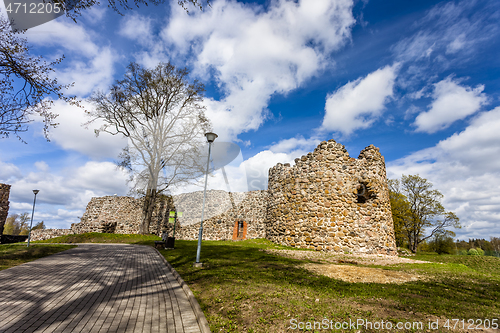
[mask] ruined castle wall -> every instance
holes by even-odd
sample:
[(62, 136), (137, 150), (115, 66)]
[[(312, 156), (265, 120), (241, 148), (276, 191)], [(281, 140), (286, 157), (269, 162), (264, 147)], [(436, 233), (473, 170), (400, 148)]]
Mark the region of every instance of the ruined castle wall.
[(3, 234), (4, 226), (8, 215), (9, 207), (9, 197), (11, 185), (4, 184), (0, 184), (0, 235)]
[(269, 170), (269, 197), (268, 220), (266, 232), (267, 238), (276, 243), (296, 247), (336, 252), (396, 254), (396, 250), (384, 159), (377, 148), (372, 145), (365, 148), (356, 159), (350, 157), (344, 146), (332, 140), (321, 143), (312, 153), (295, 160), (296, 164), (292, 166), (279, 164)]
[[(72, 224), (71, 229), (73, 233), (78, 234), (90, 232), (103, 232), (123, 234), (138, 234), (142, 220), (142, 211), (144, 199), (136, 199), (132, 197), (122, 197), (106, 196), (104, 197), (92, 198), (88, 205), (80, 223), (76, 223)], [(162, 195), (157, 201), (156, 207), (153, 213), (152, 220), (150, 226), (150, 233), (161, 234), (162, 225), (166, 223), (168, 213), (172, 208), (171, 199)]]
[[(265, 230), (267, 199), (267, 191), (236, 192), (230, 194), (224, 191), (217, 190), (207, 191), (206, 211), (204, 215), (203, 232), (203, 240), (227, 240), (265, 238)], [(178, 210), (184, 212), (183, 217), (179, 219), (180, 227), (176, 225), (176, 239), (194, 240), (198, 238), (201, 216), (201, 205), (203, 198), (203, 191), (186, 194), (187, 200), (176, 200), (177, 196), (174, 196), (174, 201)], [(237, 232), (238, 222), (244, 222), (244, 234), (239, 237)], [(190, 213), (188, 207), (198, 207)], [(170, 235), (172, 235), (171, 230), (172, 225), (170, 225), (168, 230)]]
[(37, 230), (32, 230), (30, 238), (30, 242), (31, 241), (45, 240), (61, 236), (72, 234), (75, 233), (70, 229), (35, 229)]
[[(255, 191), (243, 193), (236, 192), (231, 194), (220, 190), (209, 190), (207, 194), (204, 215), (204, 240), (228, 240), (234, 238), (235, 222), (245, 221), (245, 238), (265, 238), (265, 228), (267, 197), (267, 191)], [(137, 199), (130, 197), (121, 197), (105, 196), (107, 197), (92, 198), (88, 205), (80, 223), (76, 223), (71, 226), (72, 233), (101, 232), (110, 232), (128, 234), (134, 234), (139, 233), (139, 227), (142, 221), (142, 215), (143, 199)], [(161, 198), (157, 201), (150, 228), (150, 232), (159, 235), (166, 229), (169, 236), (173, 236), (173, 224), (168, 223), (169, 212), (175, 210), (184, 214), (177, 219), (175, 234), (176, 239), (197, 239), (200, 225), (203, 199), (203, 191), (193, 192), (194, 193), (181, 194), (171, 197)]]

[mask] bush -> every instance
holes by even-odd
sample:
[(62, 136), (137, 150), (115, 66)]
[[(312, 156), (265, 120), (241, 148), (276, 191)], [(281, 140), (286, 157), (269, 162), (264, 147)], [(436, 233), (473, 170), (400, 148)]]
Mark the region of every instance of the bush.
[(479, 253), (477, 254), (483, 256), (484, 254), (484, 250), (480, 249), (482, 248), (478, 248), (475, 250)]
[(429, 244), (430, 249), (435, 252), (439, 254), (455, 254), (455, 249), (456, 247), (453, 238), (451, 237), (440, 234), (436, 234), (434, 238)]
[(480, 255), (478, 251), (476, 250), (478, 249), (473, 248), (469, 249), (469, 250), (467, 254), (469, 255), (473, 255), (478, 256)]
[(458, 250), (458, 255), (467, 255), (467, 253), (468, 255), (467, 250), (461, 249), (462, 250)]

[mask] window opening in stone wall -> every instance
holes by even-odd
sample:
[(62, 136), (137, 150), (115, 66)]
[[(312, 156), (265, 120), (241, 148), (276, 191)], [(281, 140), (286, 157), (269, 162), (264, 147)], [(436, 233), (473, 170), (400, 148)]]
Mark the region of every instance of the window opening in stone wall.
[(363, 183), (360, 183), (357, 188), (357, 203), (360, 204), (364, 203), (367, 201), (368, 197), (368, 190), (367, 186)]

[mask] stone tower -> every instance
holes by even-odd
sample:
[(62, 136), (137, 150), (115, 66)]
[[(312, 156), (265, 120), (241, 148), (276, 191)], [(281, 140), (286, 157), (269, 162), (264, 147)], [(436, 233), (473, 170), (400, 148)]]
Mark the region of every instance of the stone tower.
[(373, 253), (397, 255), (384, 158), (376, 147), (371, 145), (362, 150), (357, 159), (350, 157), (344, 146), (332, 140), (321, 142), (315, 151), (295, 160), (295, 166), (278, 164), (269, 170), (268, 194), (269, 198), (266, 231), (266, 237), (273, 242), (289, 246), (344, 253)]

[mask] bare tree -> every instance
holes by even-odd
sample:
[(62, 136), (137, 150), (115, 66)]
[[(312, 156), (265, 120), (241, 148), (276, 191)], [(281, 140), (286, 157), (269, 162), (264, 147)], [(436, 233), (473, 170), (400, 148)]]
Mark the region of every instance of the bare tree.
[(90, 124), (97, 120), (103, 121), (103, 125), (95, 131), (97, 135), (102, 131), (115, 135), (119, 134), (128, 138), (128, 146), (122, 152), (120, 165), (130, 171), (132, 187), (137, 193), (145, 195), (141, 233), (148, 233), (157, 195), (167, 190), (172, 185), (189, 182), (203, 174), (199, 150), (204, 141), (203, 134), (209, 130), (209, 122), (204, 113), (204, 108), (200, 103), (203, 96), (204, 88), (202, 84), (196, 81), (189, 83), (187, 77), (189, 73), (187, 69), (177, 69), (171, 64), (162, 63), (153, 69), (146, 69), (135, 63), (128, 65), (124, 79), (115, 82), (108, 93), (98, 92), (93, 94), (90, 100), (95, 106), (95, 110), (88, 112), (91, 120), (86, 124)]
[(54, 100), (46, 98), (52, 96), (66, 101), (74, 105), (80, 105), (75, 97), (67, 97), (62, 92), (71, 85), (59, 85), (56, 79), (51, 78), (50, 74), (54, 71), (52, 67), (60, 62), (62, 58), (52, 62), (46, 62), (43, 58), (30, 55), (26, 40), (19, 35), (11, 32), (8, 21), (0, 13), (0, 137), (8, 137), (11, 133), (16, 135), (20, 138), (19, 133), (24, 132), (28, 129), (27, 125), (33, 121), (33, 116), (38, 114), (43, 120), (46, 139), (49, 128), (58, 125), (54, 120), (58, 116), (50, 111)]
[[(96, 5), (100, 5), (100, 2), (96, 0), (50, 0), (55, 4), (57, 4), (67, 13), (65, 14), (76, 22), (76, 18), (82, 14), (82, 10), (88, 9)], [(138, 8), (142, 5), (159, 5), (165, 2), (163, 0), (108, 0), (107, 2), (109, 7), (119, 14), (123, 16), (123, 11), (132, 9), (134, 6)], [(207, 7), (210, 7), (210, 0), (178, 0), (178, 5), (182, 6), (189, 13), (188, 6), (191, 5), (202, 10)]]
[[(445, 229), (449, 227), (460, 228), (459, 218), (452, 212), (446, 212), (440, 201), (443, 196), (441, 192), (432, 188), (433, 184), (418, 175), (403, 175), (401, 180), (389, 180), (388, 184), (390, 188), (391, 206), (395, 224), (396, 236), (404, 236), (408, 244), (410, 250), (415, 253), (419, 244), (424, 241), (436, 235), (447, 236), (455, 236), (455, 232)], [(427, 230), (428, 234), (424, 235)]]

